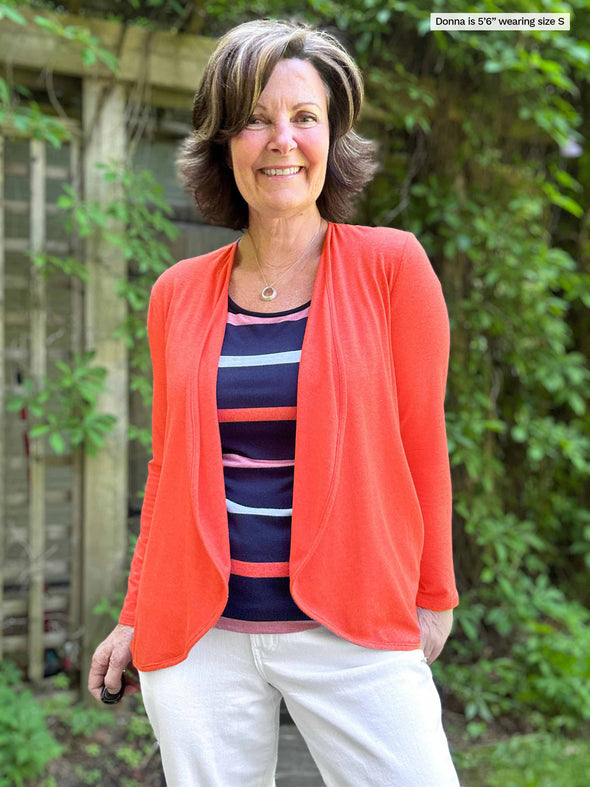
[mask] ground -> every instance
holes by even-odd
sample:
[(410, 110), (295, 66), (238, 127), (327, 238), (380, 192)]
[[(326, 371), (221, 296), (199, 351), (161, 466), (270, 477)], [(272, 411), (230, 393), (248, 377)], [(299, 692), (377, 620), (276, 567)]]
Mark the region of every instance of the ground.
[[(141, 701), (136, 698), (129, 698), (124, 705), (112, 708), (96, 705), (66, 704), (63, 695), (48, 700), (49, 724), (52, 733), (64, 749), (62, 756), (48, 765), (44, 778), (34, 783), (34, 787), (79, 787), (83, 785), (98, 785), (102, 787), (165, 787), (159, 754)], [(323, 787), (322, 779), (302, 737), (283, 707), (281, 718), (278, 765), (276, 783), (278, 787)], [(449, 726), (454, 727), (462, 717), (457, 717)]]
[[(49, 764), (45, 778), (35, 785), (49, 786), (52, 777), (58, 787), (76, 787), (87, 784), (95, 784), (101, 787), (165, 787), (160, 758), (141, 705), (134, 701), (135, 707), (117, 708), (113, 715), (112, 709), (92, 708), (85, 712), (79, 710), (76, 721), (58, 714), (49, 718), (52, 732), (66, 750), (61, 758)], [(302, 737), (285, 712), (282, 716), (279, 747), (279, 762), (277, 770), (277, 787), (322, 787), (323, 782)], [(100, 718), (116, 719), (116, 723), (98, 726)], [(74, 734), (86, 721), (87, 727), (79, 735)]]
[[(158, 750), (140, 697), (127, 698), (126, 703), (113, 708), (97, 704), (86, 705), (72, 701), (72, 695), (62, 691), (44, 699), (50, 730), (63, 748), (62, 756), (48, 764), (44, 776), (25, 787), (80, 787), (85, 784), (103, 787), (165, 787)], [(477, 741), (470, 739), (463, 714), (447, 706), (443, 718), (462, 787), (587, 787), (590, 770), (590, 736), (587, 728), (575, 730), (577, 737), (556, 735), (548, 732), (528, 734), (514, 728), (515, 721), (490, 726)], [(281, 718), (277, 787), (323, 787), (323, 782), (300, 733), (284, 709)]]

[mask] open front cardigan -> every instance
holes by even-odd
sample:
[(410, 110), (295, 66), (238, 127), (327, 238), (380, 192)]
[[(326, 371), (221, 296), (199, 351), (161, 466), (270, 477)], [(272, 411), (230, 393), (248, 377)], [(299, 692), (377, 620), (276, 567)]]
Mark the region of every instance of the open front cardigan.
[[(393, 229), (329, 224), (313, 291), (299, 370), (290, 565), (290, 591), (302, 611), (340, 636), (365, 647), (398, 650), (416, 649), (421, 641), (415, 606), (441, 610), (457, 606), (451, 547), (451, 489), (443, 408), (449, 349), (449, 323), (441, 288), (422, 247), (413, 234)], [(141, 525), (120, 622), (135, 627), (132, 650), (135, 667), (147, 672), (181, 662), (195, 643), (217, 622), (227, 602), (230, 556), (224, 482), (216, 398), (216, 379), (228, 308), (228, 287), (236, 243), (176, 264), (162, 274), (153, 287), (147, 319), (154, 377), (152, 426), (153, 456), (149, 464)]]

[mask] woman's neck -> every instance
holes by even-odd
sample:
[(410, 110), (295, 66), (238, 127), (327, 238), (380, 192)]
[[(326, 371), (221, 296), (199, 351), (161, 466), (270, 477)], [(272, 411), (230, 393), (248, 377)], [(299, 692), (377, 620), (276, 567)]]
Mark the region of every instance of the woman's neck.
[(263, 269), (270, 275), (278, 275), (297, 260), (300, 255), (305, 254), (305, 258), (315, 256), (322, 247), (327, 224), (316, 209), (314, 211), (300, 216), (283, 219), (267, 219), (263, 217), (251, 216), (247, 233), (248, 237), (245, 246), (241, 243), (244, 259), (250, 265), (256, 265), (256, 256)]

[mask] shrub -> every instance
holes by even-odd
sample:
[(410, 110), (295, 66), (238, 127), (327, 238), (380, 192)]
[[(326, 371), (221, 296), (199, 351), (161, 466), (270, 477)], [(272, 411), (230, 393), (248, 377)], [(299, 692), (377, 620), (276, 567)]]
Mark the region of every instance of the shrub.
[(18, 670), (11, 662), (0, 663), (0, 707), (3, 711), (0, 715), (0, 787), (21, 787), (25, 781), (39, 776), (48, 762), (60, 756), (62, 749), (49, 732), (43, 710), (30, 691), (23, 688)]

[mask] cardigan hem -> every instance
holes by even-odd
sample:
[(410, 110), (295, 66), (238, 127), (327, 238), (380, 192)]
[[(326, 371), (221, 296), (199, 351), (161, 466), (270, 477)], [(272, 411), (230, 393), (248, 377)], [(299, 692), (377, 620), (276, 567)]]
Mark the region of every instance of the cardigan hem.
[(190, 641), (180, 656), (174, 656), (157, 662), (144, 664), (142, 665), (136, 660), (133, 645), (135, 638), (132, 641), (131, 647), (133, 658), (133, 663), (136, 668), (141, 671), (148, 672), (173, 666), (185, 660), (193, 646), (210, 630), (214, 627), (216, 623), (219, 619), (227, 601), (227, 599), (220, 611), (201, 629), (197, 633)]
[[(333, 628), (322, 623), (328, 629), (341, 638), (363, 647), (372, 647), (372, 649), (399, 651), (408, 651), (415, 650), (420, 648), (420, 640), (409, 643), (381, 642), (377, 643), (371, 640), (360, 639), (354, 640), (349, 637), (344, 636)], [(214, 628), (215, 624), (201, 634), (197, 636), (179, 656), (174, 656), (169, 659), (154, 663), (140, 665), (134, 660), (134, 666), (141, 672), (149, 672), (174, 666), (180, 663), (186, 659), (193, 646), (210, 630)]]
[(350, 635), (346, 635), (338, 626), (331, 623), (323, 615), (319, 614), (310, 608), (302, 606), (293, 594), (294, 599), (301, 610), (311, 618), (317, 622), (323, 625), (335, 634), (340, 637), (361, 646), (370, 647), (374, 649), (389, 650), (399, 650), (404, 651), (416, 649), (420, 647), (420, 638), (411, 642), (406, 642), (402, 643), (396, 642), (387, 642), (379, 641), (363, 638), (358, 638), (352, 639)]

